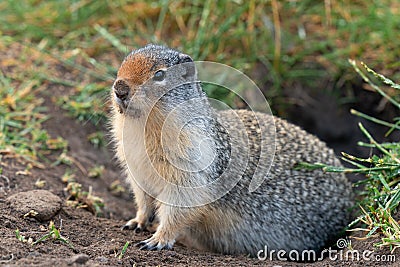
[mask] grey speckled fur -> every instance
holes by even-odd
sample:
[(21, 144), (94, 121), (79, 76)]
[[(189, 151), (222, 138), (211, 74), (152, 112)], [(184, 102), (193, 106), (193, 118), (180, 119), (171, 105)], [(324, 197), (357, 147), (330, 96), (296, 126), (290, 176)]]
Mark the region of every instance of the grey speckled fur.
[[(224, 172), (230, 174), (223, 179), (239, 178), (237, 185), (221, 198), (207, 205), (188, 208), (173, 207), (157, 201), (157, 197), (166, 194), (172, 199), (184, 199), (188, 196), (167, 192), (153, 184), (148, 176), (141, 182), (150, 184), (151, 197), (142, 191), (132, 179), (129, 180), (136, 195), (136, 201), (140, 214), (126, 225), (131, 229), (146, 228), (150, 214), (156, 211), (160, 224), (156, 232), (152, 238), (143, 242), (143, 248), (152, 249), (170, 248), (176, 240), (199, 249), (214, 251), (222, 253), (255, 255), (266, 246), (271, 250), (319, 250), (345, 227), (350, 220), (349, 209), (352, 205), (352, 186), (343, 174), (325, 173), (319, 170), (309, 171), (295, 169), (296, 162), (319, 162), (341, 166), (333, 151), (317, 138), (296, 126), (276, 117), (244, 110), (214, 111), (209, 105), (200, 85), (196, 83), (179, 86), (165, 94), (156, 105), (161, 112), (166, 114), (179, 104), (190, 99), (195, 99), (193, 105), (180, 112), (176, 124), (184, 124), (193, 114), (202, 115), (206, 118), (194, 120), (185, 126), (190, 132), (189, 138), (195, 147), (196, 140), (203, 135), (211, 136), (210, 148), (216, 156), (212, 164), (195, 175), (188, 173), (182, 173), (182, 178), (179, 182), (181, 186), (194, 185), (215, 180)], [(162, 46), (150, 45), (130, 53), (121, 67), (127, 73), (125, 63), (130, 60), (135, 62), (137, 54), (153, 62), (147, 71), (152, 74), (160, 66), (172, 66), (180, 63), (182, 57), (186, 63), (189, 57), (179, 52)], [(130, 116), (129, 107), (123, 106), (114, 99), (113, 129), (118, 157), (122, 166), (138, 164), (127, 156), (122, 155), (121, 125), (120, 120), (125, 119), (125, 123), (140, 124), (140, 115)], [(142, 91), (149, 98), (152, 92), (159, 91), (161, 87), (152, 82), (137, 86), (129, 84), (129, 72), (123, 77), (119, 75), (117, 79), (122, 85), (121, 90), (128, 85), (132, 92)], [(264, 175), (264, 181), (255, 192), (249, 192), (250, 182), (257, 167)], [(272, 151), (275, 146), (275, 154), (260, 154), (260, 148)], [(194, 158), (196, 152), (188, 147), (185, 151)], [(138, 169), (134, 177), (140, 180), (141, 173), (147, 171)], [(131, 127), (127, 138), (135, 135), (135, 126)], [(172, 153), (175, 160), (184, 161), (180, 155)], [(249, 144), (243, 143), (242, 136), (249, 136)], [(135, 151), (135, 147), (125, 147), (125, 151)], [(117, 81), (114, 86), (114, 92), (119, 90)], [(167, 77), (166, 82), (172, 82), (171, 77)], [(213, 194), (212, 189), (204, 195)], [(137, 157), (136, 152), (132, 152), (132, 157)], [(177, 144), (171, 144), (171, 151)], [(236, 163), (229, 165), (230, 160)], [(227, 183), (221, 183), (222, 188)]]

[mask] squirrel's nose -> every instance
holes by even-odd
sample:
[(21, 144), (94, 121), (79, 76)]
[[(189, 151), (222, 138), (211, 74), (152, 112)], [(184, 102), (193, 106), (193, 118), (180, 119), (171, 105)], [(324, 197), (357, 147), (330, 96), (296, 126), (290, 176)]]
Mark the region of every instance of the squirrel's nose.
[(117, 80), (114, 85), (114, 91), (116, 96), (121, 100), (125, 100), (128, 98), (130, 89), (129, 85), (123, 80)]

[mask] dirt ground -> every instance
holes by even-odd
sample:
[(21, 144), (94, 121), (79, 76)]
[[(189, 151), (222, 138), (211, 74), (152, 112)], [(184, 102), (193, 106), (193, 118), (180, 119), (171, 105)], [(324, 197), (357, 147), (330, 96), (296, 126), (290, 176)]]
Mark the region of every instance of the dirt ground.
[[(132, 245), (149, 237), (149, 233), (136, 234), (131, 231), (122, 231), (121, 226), (136, 213), (132, 198), (116, 165), (109, 147), (95, 148), (87, 139), (88, 135), (98, 130), (106, 130), (106, 125), (94, 126), (90, 123), (83, 124), (70, 117), (54, 103), (53, 98), (48, 94), (44, 93), (46, 112), (51, 118), (43, 125), (52, 137), (60, 136), (68, 141), (69, 154), (79, 166), (75, 179), (86, 190), (92, 187), (92, 193), (102, 198), (105, 204), (103, 217), (97, 217), (85, 209), (78, 209), (65, 205), (68, 196), (61, 178), (69, 167), (65, 165), (52, 166), (51, 163), (45, 163), (45, 169), (34, 168), (25, 173), (25, 165), (14, 158), (10, 158), (4, 153), (0, 166), (3, 170), (0, 181), (0, 266), (7, 266), (115, 266), (251, 266), (255, 265), (270, 266), (367, 266), (398, 266), (397, 262), (386, 262), (345, 259), (340, 257), (344, 251), (333, 255), (337, 260), (326, 258), (322, 261), (311, 263), (302, 263), (279, 261), (260, 260), (243, 255), (235, 256), (195, 251), (177, 244), (172, 251), (141, 251)], [(59, 241), (49, 239), (34, 245), (18, 240), (15, 233), (16, 229), (27, 239), (37, 240), (47, 232), (50, 218), (54, 223), (57, 229), (61, 229), (61, 235), (69, 240), (73, 248)], [(372, 245), (373, 239), (365, 241), (351, 239), (352, 247), (360, 253), (367, 250), (374, 250)], [(87, 171), (95, 165), (105, 165), (104, 173), (98, 178), (88, 178)], [(127, 191), (119, 195), (113, 195), (109, 188), (112, 182), (119, 179)], [(53, 85), (47, 92), (55, 91), (62, 94), (69, 88)], [(117, 257), (128, 240), (131, 244), (121, 260)], [(37, 216), (41, 221), (24, 214), (29, 213), (29, 209), (34, 209), (41, 212)], [(46, 182), (41, 191), (32, 191), (38, 189), (35, 183), (39, 180)], [(379, 255), (389, 255), (390, 251), (375, 249)], [(48, 156), (53, 160), (60, 152)], [(394, 254), (400, 261), (400, 252)], [(15, 195), (22, 192), (29, 192), (22, 195)]]

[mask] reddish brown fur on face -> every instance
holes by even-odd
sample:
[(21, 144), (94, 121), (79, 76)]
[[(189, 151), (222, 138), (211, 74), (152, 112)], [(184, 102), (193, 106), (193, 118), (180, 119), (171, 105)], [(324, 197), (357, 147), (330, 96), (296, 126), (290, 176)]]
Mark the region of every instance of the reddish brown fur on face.
[[(118, 79), (122, 79), (126, 81), (131, 86), (137, 86), (142, 84), (147, 81), (151, 77), (152, 77), (154, 73), (157, 69), (155, 69), (155, 65), (159, 65), (156, 60), (142, 54), (134, 54), (128, 56), (122, 64), (117, 74)], [(163, 66), (157, 66), (158, 69)]]

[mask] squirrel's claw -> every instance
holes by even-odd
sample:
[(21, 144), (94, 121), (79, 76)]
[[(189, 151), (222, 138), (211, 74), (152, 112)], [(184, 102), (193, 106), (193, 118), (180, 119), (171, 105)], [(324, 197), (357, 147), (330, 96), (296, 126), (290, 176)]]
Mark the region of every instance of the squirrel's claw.
[(143, 230), (145, 230), (141, 226), (137, 221), (133, 219), (133, 220), (128, 221), (125, 225), (121, 227), (121, 230), (134, 230), (135, 233), (139, 233)]
[(156, 217), (154, 211), (150, 216), (150, 217), (146, 219), (146, 217), (142, 218), (141, 217), (137, 217), (128, 221), (125, 225), (121, 227), (121, 230), (132, 230), (136, 233), (139, 233), (144, 231), (155, 232), (158, 226), (158, 220), (156, 220)]
[(136, 244), (137, 248), (138, 246), (140, 250), (151, 250), (149, 251), (157, 250), (159, 251), (164, 249), (168, 250), (172, 249), (174, 242), (174, 241), (165, 242), (159, 241), (156, 237), (152, 236), (152, 237), (146, 240), (140, 242)]
[(143, 224), (138, 222), (134, 219), (128, 221), (125, 225), (121, 227), (121, 230), (133, 230), (136, 234), (145, 231), (153, 232), (155, 231), (155, 227), (152, 223), (148, 224)]

